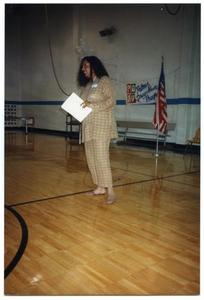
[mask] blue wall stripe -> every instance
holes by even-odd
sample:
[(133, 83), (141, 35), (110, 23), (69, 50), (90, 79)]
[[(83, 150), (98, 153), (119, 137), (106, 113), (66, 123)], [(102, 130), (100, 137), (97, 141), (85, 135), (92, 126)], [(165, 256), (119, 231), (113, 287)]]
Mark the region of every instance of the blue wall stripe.
[[(181, 98), (177, 99), (167, 99), (167, 104), (170, 105), (187, 104), (189, 104), (194, 105), (192, 104), (200, 105), (200, 98)], [(126, 105), (126, 100), (117, 100), (117, 105)], [(136, 104), (139, 105), (155, 105), (155, 103), (148, 103), (146, 104)]]
[(200, 104), (200, 98), (180, 98), (178, 99), (167, 99), (167, 104)]
[(116, 105), (126, 105), (126, 100), (117, 100), (116, 103)]
[(14, 101), (8, 100), (10, 101), (5, 101), (5, 104), (8, 105), (62, 105), (64, 101), (43, 101), (45, 100), (39, 101)]
[[(38, 101), (14, 101), (16, 100), (10, 101), (12, 100), (6, 100), (5, 103), (7, 105), (47, 105), (62, 105), (64, 101), (54, 101), (56, 100), (50, 101), (44, 101), (46, 100)], [(176, 99), (167, 99), (167, 104), (170, 105), (188, 104), (195, 105), (193, 104), (200, 105), (200, 98), (180, 98)], [(126, 100), (117, 100), (116, 103), (118, 105), (126, 105)], [(155, 103), (148, 103), (146, 104), (136, 104), (139, 105), (155, 105)]]

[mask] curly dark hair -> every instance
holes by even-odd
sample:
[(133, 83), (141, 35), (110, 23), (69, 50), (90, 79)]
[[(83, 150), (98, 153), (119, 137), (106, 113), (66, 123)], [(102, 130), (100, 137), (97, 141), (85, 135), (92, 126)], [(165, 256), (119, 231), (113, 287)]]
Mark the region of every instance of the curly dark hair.
[(94, 70), (95, 75), (99, 78), (103, 77), (101, 76), (105, 76), (109, 77), (109, 75), (101, 61), (95, 56), (85, 56), (81, 61), (78, 73), (77, 80), (79, 86), (85, 86), (88, 84), (86, 83), (92, 82), (92, 77), (88, 78), (85, 76), (83, 71), (82, 70), (83, 64), (85, 60), (90, 63), (90, 73), (91, 75)]

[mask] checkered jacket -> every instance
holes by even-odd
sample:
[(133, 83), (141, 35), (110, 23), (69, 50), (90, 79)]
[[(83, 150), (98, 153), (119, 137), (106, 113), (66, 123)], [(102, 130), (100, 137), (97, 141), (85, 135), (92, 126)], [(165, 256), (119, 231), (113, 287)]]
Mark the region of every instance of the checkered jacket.
[(84, 142), (89, 141), (93, 139), (112, 139), (118, 137), (117, 128), (116, 122), (114, 114), (114, 107), (116, 103), (114, 90), (109, 78), (106, 76), (104, 76), (99, 79), (93, 83), (89, 83), (83, 88), (80, 96), (84, 101), (87, 100), (91, 103), (90, 106), (92, 108), (92, 112), (83, 120), (82, 125), (82, 141)]

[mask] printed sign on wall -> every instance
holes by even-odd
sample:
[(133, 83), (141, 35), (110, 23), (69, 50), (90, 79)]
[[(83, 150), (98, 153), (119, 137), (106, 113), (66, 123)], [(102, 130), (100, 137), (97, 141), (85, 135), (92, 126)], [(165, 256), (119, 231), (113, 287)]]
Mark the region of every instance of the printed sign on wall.
[(144, 104), (155, 103), (156, 101), (158, 86), (159, 85), (152, 85), (148, 82), (144, 83), (143, 83), (136, 85), (134, 82), (133, 84), (129, 83), (127, 85), (127, 104)]
[(136, 84), (127, 84), (127, 102), (128, 104), (132, 103), (136, 103), (135, 93), (136, 91)]

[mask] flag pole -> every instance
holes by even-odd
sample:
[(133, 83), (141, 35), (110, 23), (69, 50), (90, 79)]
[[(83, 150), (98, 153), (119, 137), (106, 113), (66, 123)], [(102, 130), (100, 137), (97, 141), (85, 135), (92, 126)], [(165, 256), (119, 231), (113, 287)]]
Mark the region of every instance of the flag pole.
[(159, 146), (159, 102), (158, 100), (160, 99), (157, 99), (156, 109), (157, 123), (157, 136), (156, 145), (156, 149), (155, 156), (158, 157), (159, 155), (159, 148), (158, 150)]
[[(157, 98), (156, 112), (157, 116), (157, 134), (156, 149), (155, 156), (158, 157), (159, 155), (159, 101), (158, 101), (159, 99)], [(162, 63), (164, 62), (164, 58), (162, 54)]]
[(159, 138), (159, 127), (157, 124), (157, 136), (156, 147), (156, 151), (155, 156), (158, 157), (159, 155), (158, 145), (159, 141), (158, 142)]

